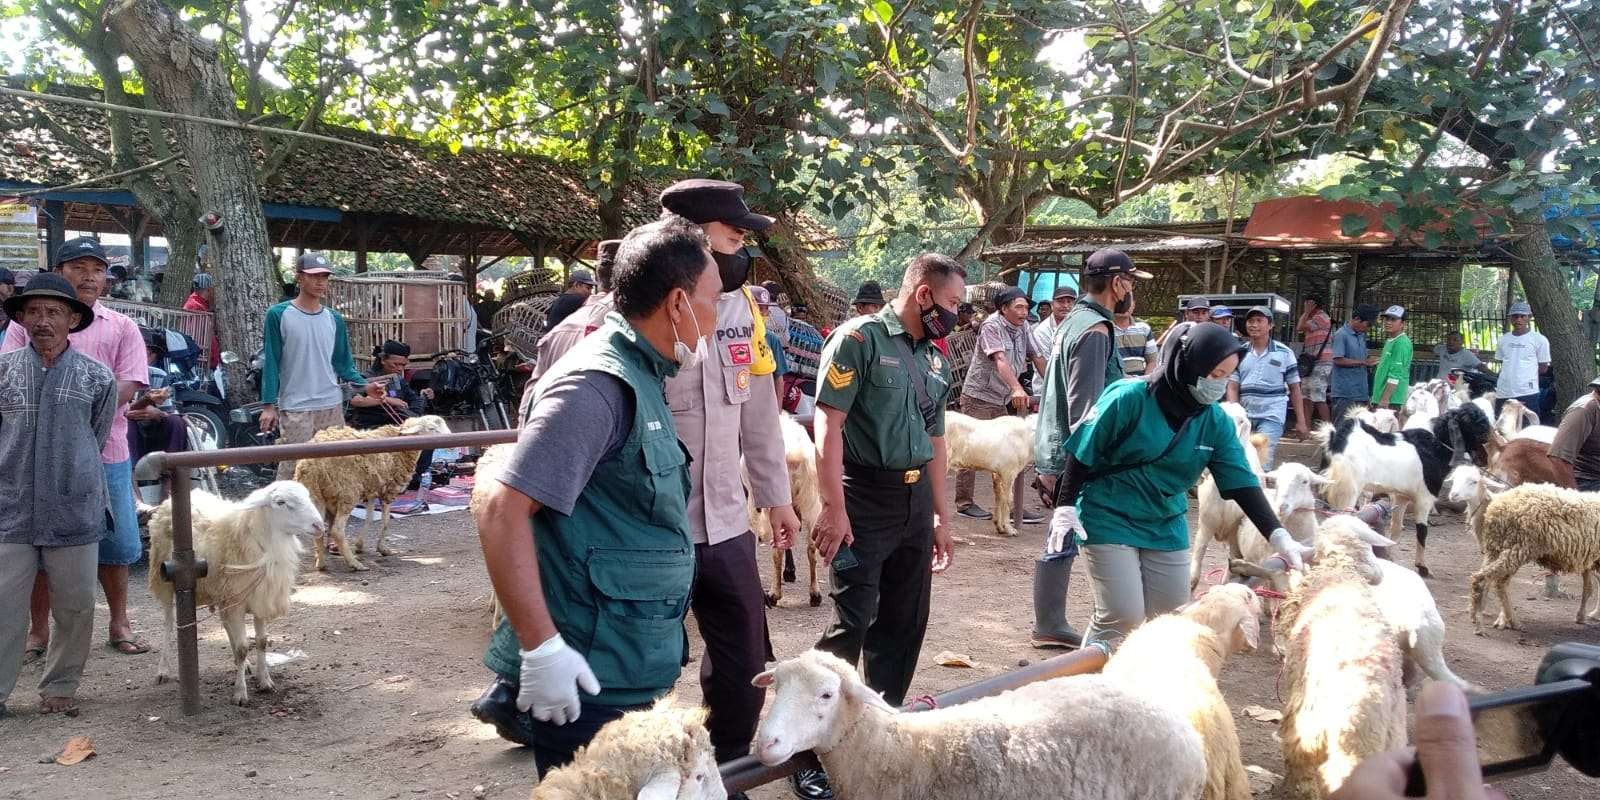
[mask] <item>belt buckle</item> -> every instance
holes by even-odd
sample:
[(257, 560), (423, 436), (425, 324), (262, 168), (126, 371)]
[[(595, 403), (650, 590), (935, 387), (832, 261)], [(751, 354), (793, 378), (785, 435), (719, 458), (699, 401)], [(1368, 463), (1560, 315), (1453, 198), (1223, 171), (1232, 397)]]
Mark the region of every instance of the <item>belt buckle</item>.
[(922, 472), (921, 468), (908, 470), (903, 474), (903, 482), (908, 485), (917, 483), (920, 479)]

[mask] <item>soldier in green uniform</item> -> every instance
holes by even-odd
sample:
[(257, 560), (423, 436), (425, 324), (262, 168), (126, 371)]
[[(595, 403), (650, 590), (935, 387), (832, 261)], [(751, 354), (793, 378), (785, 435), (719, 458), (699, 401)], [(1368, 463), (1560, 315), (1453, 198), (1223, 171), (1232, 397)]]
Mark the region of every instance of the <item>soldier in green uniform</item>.
[[(1039, 419), (1035, 434), (1036, 469), (1047, 506), (1054, 506), (1054, 485), (1064, 463), (1066, 437), (1083, 421), (1107, 385), (1123, 378), (1122, 361), (1114, 339), (1114, 314), (1131, 312), (1136, 278), (1149, 279), (1151, 274), (1136, 268), (1131, 258), (1116, 249), (1101, 249), (1086, 259), (1080, 282), (1083, 294), (1067, 317), (1061, 321), (1048, 357)], [(1077, 542), (1068, 537), (1060, 548), (1047, 548), (1036, 561), (1033, 590), (1035, 622), (1030, 639), (1033, 646), (1043, 648), (1069, 648), (1081, 645), (1081, 636), (1066, 622), (1066, 600), (1073, 564), (1078, 554)], [(1056, 512), (1050, 526), (1053, 534), (1061, 530), (1061, 514)]]
[(619, 248), (613, 277), (615, 312), (545, 376), (511, 458), (476, 517), (490, 578), (507, 617), (492, 637), (484, 662), (500, 679), (473, 710), (506, 738), (532, 747), (539, 774), (565, 763), (606, 723), (665, 694), (676, 682), (687, 650), (684, 624), (696, 562), (687, 506), (690, 485), (687, 453), (679, 442), (663, 381), (697, 362), (699, 341), (713, 330), (721, 281), (703, 231), (680, 220), (663, 220), (632, 231)]
[[(953, 546), (943, 520), (948, 519), (944, 410), (949, 394), (949, 367), (932, 343), (955, 328), (966, 273), (949, 257), (931, 253), (917, 256), (907, 266), (898, 296), (876, 314), (848, 320), (832, 333), (823, 350), (818, 385), (816, 428), (819, 480), (824, 509), (813, 533), (813, 546), (831, 562), (835, 619), (816, 646), (853, 664), (862, 659), (864, 681), (894, 706), (903, 702), (913, 676), (927, 625), (932, 574), (949, 567)], [(833, 797), (824, 773), (804, 769), (793, 778), (796, 795), (809, 800)]]

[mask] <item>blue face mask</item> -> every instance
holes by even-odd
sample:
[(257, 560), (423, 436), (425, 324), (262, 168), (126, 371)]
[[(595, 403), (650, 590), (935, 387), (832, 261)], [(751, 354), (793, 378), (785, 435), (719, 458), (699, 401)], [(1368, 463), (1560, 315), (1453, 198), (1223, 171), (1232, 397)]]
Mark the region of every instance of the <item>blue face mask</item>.
[(1202, 377), (1197, 380), (1196, 385), (1188, 387), (1192, 397), (1201, 404), (1209, 405), (1217, 403), (1225, 396), (1227, 386), (1229, 382), (1229, 378), (1218, 378)]

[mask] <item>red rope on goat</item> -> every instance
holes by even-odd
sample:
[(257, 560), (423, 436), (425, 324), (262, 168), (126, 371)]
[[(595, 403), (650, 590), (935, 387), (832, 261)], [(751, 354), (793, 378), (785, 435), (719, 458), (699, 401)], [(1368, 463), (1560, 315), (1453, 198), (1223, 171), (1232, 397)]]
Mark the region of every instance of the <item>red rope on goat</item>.
[(933, 710), (939, 707), (936, 699), (931, 695), (925, 694), (912, 699), (908, 705), (914, 705), (918, 703), (924, 703), (928, 706), (927, 710)]

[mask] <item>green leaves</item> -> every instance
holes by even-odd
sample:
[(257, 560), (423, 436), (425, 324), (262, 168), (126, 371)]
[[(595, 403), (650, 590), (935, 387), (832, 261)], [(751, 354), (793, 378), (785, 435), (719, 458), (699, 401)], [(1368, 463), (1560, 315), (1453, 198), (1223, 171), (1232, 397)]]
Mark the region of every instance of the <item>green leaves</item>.
[(1341, 232), (1344, 236), (1352, 238), (1358, 237), (1367, 232), (1371, 222), (1363, 215), (1359, 214), (1347, 214), (1341, 216), (1340, 225)]

